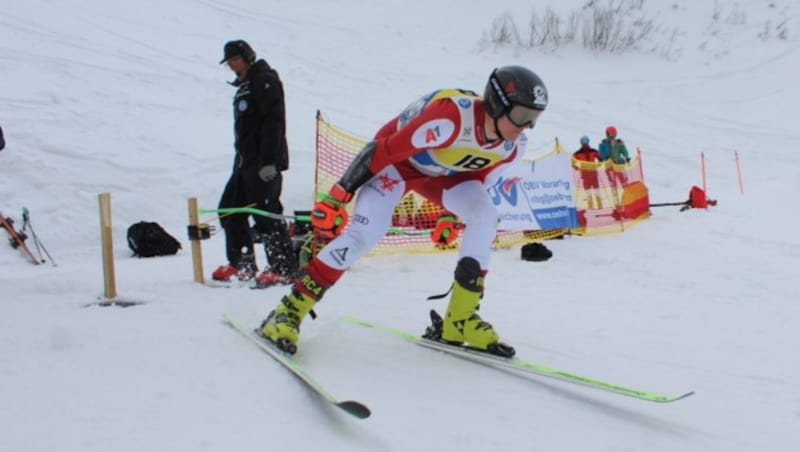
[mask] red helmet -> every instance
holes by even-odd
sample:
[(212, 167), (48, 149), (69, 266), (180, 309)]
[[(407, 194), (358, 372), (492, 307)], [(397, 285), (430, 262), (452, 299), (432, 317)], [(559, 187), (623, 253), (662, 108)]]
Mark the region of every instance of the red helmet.
[(607, 137), (616, 137), (617, 135), (617, 129), (613, 126), (608, 126), (605, 131)]

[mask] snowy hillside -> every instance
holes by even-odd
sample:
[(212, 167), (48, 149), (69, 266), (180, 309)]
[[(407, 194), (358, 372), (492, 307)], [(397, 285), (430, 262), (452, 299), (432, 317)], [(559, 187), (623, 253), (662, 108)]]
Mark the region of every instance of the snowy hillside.
[[(645, 1), (644, 12), (661, 27), (643, 51), (609, 55), (571, 45), (557, 50), (494, 45), (490, 38), (493, 20), (509, 12), (524, 32), (536, 2), (511, 0), (497, 2), (281, 1), (94, 1), (0, 0), (0, 120), (7, 146), (0, 154), (0, 212), (18, 218), (23, 207), (58, 265), (28, 265), (18, 252), (3, 244), (0, 253), (0, 451), (25, 452), (296, 450), (312, 451), (795, 451), (800, 443), (800, 377), (797, 287), (800, 245), (796, 195), (800, 190), (796, 104), (800, 103), (800, 1)], [(311, 207), (316, 109), (339, 127), (366, 137), (418, 96), (435, 88), (454, 86), (482, 91), (490, 69), (507, 64), (528, 65), (546, 80), (551, 105), (528, 136), (532, 156), (549, 150), (556, 138), (572, 149), (584, 133), (596, 140), (613, 123), (631, 148), (641, 147), (651, 202), (685, 201), (690, 187), (700, 183), (700, 152), (706, 153), (709, 195), (720, 203), (710, 210), (653, 209), (653, 218), (621, 234), (547, 242), (555, 257), (546, 263), (521, 262), (518, 248), (495, 252), (481, 312), (524, 359), (633, 387), (672, 394), (695, 389), (696, 395), (672, 404), (654, 404), (542, 378), (511, 375), (411, 345), (395, 337), (341, 321), (342, 316), (360, 317), (421, 333), (430, 308), (444, 309), (444, 303), (424, 299), (449, 287), (456, 255), (372, 257), (355, 265), (317, 308), (319, 319), (304, 323), (298, 359), (338, 397), (363, 401), (373, 410), (370, 419), (360, 421), (324, 404), (284, 370), (221, 324), (224, 312), (257, 324), (285, 290), (212, 289), (194, 283), (185, 232), (188, 197), (197, 197), (202, 207), (215, 207), (232, 163), (231, 71), (218, 64), (225, 40), (244, 38), (279, 71), (285, 83), (292, 168), (285, 176), (284, 203), (289, 210)], [(86, 306), (103, 298), (97, 194), (111, 192), (119, 299), (144, 303), (130, 308)], [(141, 220), (157, 221), (183, 241), (185, 250), (172, 258), (132, 259), (124, 239), (127, 226)], [(224, 261), (223, 237), (203, 242), (206, 274)], [(551, 2), (558, 15), (581, 9), (582, 0)], [(742, 162), (744, 196), (738, 184), (734, 152)]]

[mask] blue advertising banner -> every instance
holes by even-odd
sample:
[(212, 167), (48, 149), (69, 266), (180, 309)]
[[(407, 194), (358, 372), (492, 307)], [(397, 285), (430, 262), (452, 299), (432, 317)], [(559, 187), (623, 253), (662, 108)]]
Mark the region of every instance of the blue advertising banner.
[(536, 161), (518, 161), (504, 171), (502, 176), (491, 183), (487, 190), (499, 213), (499, 229), (509, 231), (535, 230), (578, 227), (577, 215), (573, 190), (573, 178), (569, 152), (553, 154)]

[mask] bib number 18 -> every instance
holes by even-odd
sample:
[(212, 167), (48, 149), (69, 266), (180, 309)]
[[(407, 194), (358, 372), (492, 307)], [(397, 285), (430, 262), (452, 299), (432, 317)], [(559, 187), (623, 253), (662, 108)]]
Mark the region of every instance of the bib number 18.
[(484, 157), (475, 156), (470, 154), (467, 154), (461, 159), (453, 164), (453, 166), (472, 170), (478, 170), (487, 166), (491, 161), (491, 160)]

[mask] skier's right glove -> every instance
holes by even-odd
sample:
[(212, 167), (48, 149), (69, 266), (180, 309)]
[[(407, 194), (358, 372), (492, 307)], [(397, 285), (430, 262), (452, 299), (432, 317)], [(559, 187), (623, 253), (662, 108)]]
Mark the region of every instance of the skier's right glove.
[(336, 238), (347, 225), (348, 215), (345, 206), (351, 200), (353, 195), (345, 190), (339, 184), (335, 184), (331, 189), (327, 195), (323, 195), (321, 200), (316, 203), (311, 213), (311, 224), (317, 236), (328, 239)]

